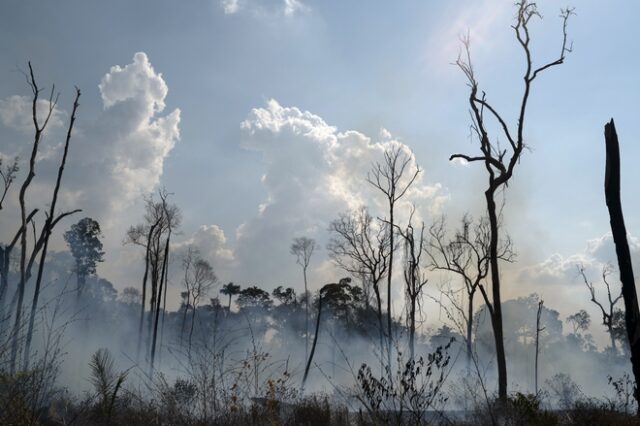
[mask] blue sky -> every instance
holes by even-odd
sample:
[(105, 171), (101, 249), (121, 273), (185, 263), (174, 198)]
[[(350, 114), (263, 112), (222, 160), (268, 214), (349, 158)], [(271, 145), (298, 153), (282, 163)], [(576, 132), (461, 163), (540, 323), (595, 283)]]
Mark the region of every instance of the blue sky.
[[(100, 271), (123, 288), (137, 271), (134, 252), (120, 246), (127, 225), (138, 222), (142, 211), (134, 195), (165, 185), (184, 212), (182, 243), (207, 243), (222, 280), (260, 281), (268, 288), (285, 283), (299, 287), (298, 271), (286, 248), (292, 237), (305, 233), (324, 241), (329, 214), (310, 215), (307, 221), (298, 220), (310, 211), (304, 196), (281, 186), (314, 168), (313, 154), (301, 148), (300, 157), (285, 159), (281, 155), (299, 135), (248, 131), (260, 121), (253, 108), (290, 117), (306, 111), (340, 132), (354, 131), (369, 138), (373, 157), (388, 133), (411, 148), (424, 171), (421, 185), (435, 192), (420, 203), (426, 223), (439, 211), (454, 219), (467, 210), (480, 215), (485, 178), (481, 167), (450, 164), (447, 157), (454, 152), (472, 153), (477, 148), (469, 139), (466, 84), (462, 74), (452, 65), (460, 46), (457, 37), (469, 31), (480, 86), (512, 123), (522, 84), (523, 57), (509, 28), (514, 12), (511, 1), (487, 0), (367, 2), (257, 0), (221, 1), (76, 1), (6, 1), (0, 14), (0, 99), (29, 94), (20, 71), (30, 59), (45, 86), (55, 82), (62, 94), (60, 108), (69, 111), (74, 84), (83, 90), (78, 143), (99, 143), (100, 150), (77, 148), (74, 164), (94, 164), (94, 156), (111, 154), (109, 145), (125, 147), (118, 158), (131, 160), (134, 154), (142, 155), (142, 168), (151, 167), (150, 175), (137, 171), (128, 195), (121, 194), (122, 182), (109, 174), (119, 166), (111, 162), (103, 167), (70, 167), (67, 200), (82, 200), (85, 211), (106, 225), (108, 257)], [(640, 203), (635, 186), (640, 177), (636, 161), (640, 157), (637, 96), (640, 91), (637, 19), (640, 3), (629, 1), (574, 0), (577, 15), (569, 22), (569, 35), (575, 46), (564, 65), (548, 71), (534, 85), (525, 133), (529, 147), (507, 192), (506, 222), (519, 254), (519, 263), (511, 267), (508, 294), (519, 295), (535, 291), (568, 301), (567, 313), (581, 304), (568, 299), (588, 296), (575, 278), (574, 264), (579, 260), (597, 265), (612, 253), (597, 251), (609, 227), (603, 193), (604, 153), (603, 124), (614, 116), (622, 144), (623, 200), (629, 232), (638, 235)], [(114, 66), (134, 65), (136, 52), (144, 52), (146, 60), (139, 56), (137, 78), (167, 86), (161, 93), (141, 91), (138, 101), (117, 112), (103, 108), (105, 96), (124, 98), (114, 86), (107, 95), (97, 87)], [(532, 24), (535, 62), (556, 58), (560, 48), (559, 2), (547, 0), (538, 2), (545, 19)], [(126, 119), (139, 114), (143, 127), (179, 109), (179, 122), (160, 135), (161, 145), (155, 145), (153, 126), (139, 134), (126, 136)], [(0, 150), (5, 156), (21, 151), (30, 137), (7, 118), (0, 127)], [(335, 159), (330, 168), (333, 177), (348, 176), (356, 186), (367, 167), (336, 166)], [(320, 252), (314, 272), (316, 286), (335, 275)], [(343, 199), (334, 194), (334, 199), (314, 199), (314, 212), (334, 211)], [(350, 188), (363, 203), (376, 204), (370, 191)], [(158, 102), (166, 104), (164, 110), (135, 111)], [(3, 239), (12, 215), (0, 216)], [(93, 194), (80, 194), (83, 182), (90, 182)], [(542, 264), (550, 273), (533, 279)], [(265, 202), (272, 215), (259, 213)], [(247, 238), (241, 245), (237, 240), (238, 231)], [(130, 144), (152, 144), (142, 150)]]

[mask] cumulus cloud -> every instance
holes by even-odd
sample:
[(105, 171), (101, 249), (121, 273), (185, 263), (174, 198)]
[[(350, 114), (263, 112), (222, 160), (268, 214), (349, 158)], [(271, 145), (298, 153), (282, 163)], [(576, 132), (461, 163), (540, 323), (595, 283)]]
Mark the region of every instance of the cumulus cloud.
[[(32, 99), (26, 96), (14, 95), (4, 99), (0, 99), (0, 122), (5, 126), (19, 131), (22, 133), (30, 134), (34, 132), (32, 117)], [(46, 129), (50, 131), (62, 127), (65, 114), (56, 106), (53, 110)], [(48, 100), (39, 99), (36, 104), (36, 112), (41, 125), (42, 125), (48, 113), (50, 105)]]
[(228, 268), (234, 261), (233, 251), (227, 246), (227, 239), (223, 230), (218, 225), (202, 225), (186, 239), (175, 245), (175, 247), (178, 251), (182, 251), (189, 247), (194, 247), (199, 250), (203, 258), (211, 262), (214, 267), (218, 269), (223, 268)]
[[(588, 277), (598, 277), (605, 265), (611, 265), (617, 269), (617, 261), (614, 242), (610, 232), (600, 237), (588, 240), (583, 251), (567, 256), (559, 254), (554, 254), (542, 262), (522, 269), (519, 277), (522, 282), (546, 285), (558, 285), (575, 283), (578, 275), (577, 269), (579, 266), (584, 267)], [(636, 271), (640, 258), (640, 239), (630, 236), (629, 242), (632, 258)]]
[[(267, 195), (259, 207), (256, 216), (239, 227), (236, 233), (235, 257), (246, 279), (278, 283), (289, 278), (282, 265), (293, 264), (293, 259), (289, 253), (289, 245), (292, 238), (303, 235), (315, 238), (323, 245), (326, 240), (328, 225), (339, 213), (365, 205), (370, 207), (374, 216), (384, 216), (384, 199), (365, 181), (374, 161), (381, 161), (384, 151), (392, 147), (399, 147), (410, 159), (408, 175), (416, 169), (416, 160), (409, 148), (401, 142), (394, 139), (388, 131), (383, 130), (376, 141), (361, 133), (353, 130), (341, 131), (325, 122), (321, 117), (295, 107), (285, 107), (271, 99), (263, 108), (255, 108), (241, 125), (243, 137), (242, 147), (261, 154), (265, 170), (262, 180)], [(415, 202), (419, 212), (426, 214), (437, 209), (448, 197), (442, 185), (426, 183), (425, 174), (421, 173), (404, 200), (397, 208), (401, 221), (403, 212), (408, 211), (408, 202)], [(336, 279), (332, 276), (321, 279)]]
[[(163, 115), (168, 89), (160, 73), (156, 72), (145, 53), (135, 53), (131, 63), (123, 66), (113, 66), (103, 77), (98, 85), (104, 109), (94, 118), (81, 115), (75, 126), (58, 206), (62, 211), (82, 207), (82, 216), (92, 216), (101, 223), (105, 237), (107, 260), (103, 267), (109, 278), (118, 278), (108, 273), (115, 271), (127, 271), (126, 265), (131, 263), (129, 250), (121, 248), (121, 242), (127, 226), (132, 222), (128, 209), (143, 195), (156, 189), (163, 173), (164, 162), (179, 139), (180, 110), (176, 109)], [(48, 202), (60, 156), (62, 131), (46, 139), (50, 139), (41, 148), (35, 179), (28, 195), (29, 203), (34, 207)], [(6, 126), (17, 129), (27, 125), (24, 119), (30, 119), (28, 106), (29, 98), (21, 96), (12, 96), (0, 101), (0, 121)], [(31, 148), (30, 138), (26, 135), (16, 146), (16, 153), (21, 158), (27, 158)], [(52, 130), (66, 124), (69, 112), (56, 110), (51, 122)], [(14, 212), (7, 212), (2, 218), (15, 224)], [(64, 244), (56, 235), (59, 250)], [(10, 194), (10, 200), (18, 199), (16, 194)]]

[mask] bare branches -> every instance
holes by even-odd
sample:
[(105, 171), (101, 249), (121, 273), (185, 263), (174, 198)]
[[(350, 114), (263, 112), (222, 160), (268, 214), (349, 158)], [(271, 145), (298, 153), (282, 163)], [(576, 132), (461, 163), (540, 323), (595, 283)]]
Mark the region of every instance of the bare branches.
[[(567, 27), (570, 16), (575, 14), (573, 8), (562, 9), (560, 16), (562, 20), (562, 35), (561, 52), (558, 58), (534, 69), (531, 54), (529, 25), (532, 18), (541, 16), (535, 3), (526, 0), (522, 0), (517, 3), (516, 23), (512, 26), (518, 42), (524, 51), (526, 60), (526, 70), (523, 77), (525, 84), (521, 100), (515, 136), (511, 131), (503, 115), (489, 103), (484, 92), (479, 95), (479, 86), (475, 76), (470, 50), (470, 39), (468, 35), (461, 39), (465, 55), (460, 54), (454, 64), (465, 74), (470, 90), (469, 100), (472, 118), (472, 127), (480, 142), (481, 156), (468, 156), (461, 154), (453, 154), (449, 159), (461, 158), (470, 162), (475, 161), (484, 161), (487, 168), (490, 172), (492, 184), (496, 187), (507, 183), (524, 147), (523, 132), (526, 107), (528, 102), (531, 84), (540, 73), (552, 67), (563, 63), (567, 53), (572, 52), (572, 45), (568, 43)], [(497, 122), (502, 130), (503, 136), (508, 140), (511, 152), (508, 158), (506, 150), (502, 150), (490, 139), (486, 126), (485, 108)]]
[(381, 191), (392, 203), (397, 201), (402, 198), (413, 183), (421, 171), (417, 165), (415, 170), (405, 182), (401, 182), (408, 168), (411, 163), (412, 157), (403, 151), (402, 146), (395, 146), (384, 152), (384, 158), (382, 163), (378, 162), (373, 164), (371, 172), (368, 173), (367, 180), (370, 184)]
[(3, 187), (2, 192), (0, 198), (0, 211), (3, 207), (2, 205), (10, 187), (14, 180), (19, 169), (18, 164), (18, 157), (14, 158), (13, 162), (6, 165), (3, 169), (3, 159), (4, 158), (0, 157), (0, 177), (3, 182)]
[(617, 352), (616, 348), (615, 339), (614, 323), (615, 305), (619, 302), (622, 297), (622, 290), (616, 298), (612, 294), (610, 284), (607, 277), (612, 273), (612, 267), (609, 263), (602, 267), (601, 277), (607, 291), (607, 302), (608, 306), (606, 307), (597, 299), (594, 284), (587, 277), (584, 266), (580, 265), (577, 267), (578, 272), (589, 292), (591, 297), (591, 302), (595, 304), (600, 309), (602, 317), (602, 323), (607, 329), (610, 335), (612, 350), (615, 354)]

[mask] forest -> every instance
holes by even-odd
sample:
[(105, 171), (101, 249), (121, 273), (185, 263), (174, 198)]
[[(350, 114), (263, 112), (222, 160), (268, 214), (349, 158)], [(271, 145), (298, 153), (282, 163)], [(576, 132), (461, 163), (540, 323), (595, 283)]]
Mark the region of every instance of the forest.
[[(265, 134), (312, 140), (322, 148), (274, 147), (282, 155), (260, 179), (271, 190), (258, 216), (294, 222), (298, 204), (323, 212), (322, 198), (332, 196), (327, 221), (309, 218), (293, 232), (279, 222), (273, 226), (280, 253), (261, 245), (244, 257), (225, 246), (226, 238), (217, 225), (200, 226), (201, 234), (191, 234), (194, 212), (169, 182), (152, 176), (179, 138), (180, 109), (159, 118), (168, 88), (143, 52), (136, 53), (132, 65), (112, 67), (99, 84), (105, 118), (93, 125), (84, 124), (83, 101), (94, 93), (78, 87), (62, 95), (35, 58), (4, 78), (19, 80), (22, 95), (0, 100), (0, 119), (5, 127), (22, 126), (0, 144), (0, 425), (640, 425), (640, 313), (633, 272), (640, 245), (624, 225), (637, 216), (621, 202), (621, 186), (629, 186), (623, 158), (633, 141), (618, 135), (613, 118), (601, 117), (599, 171), (605, 178), (594, 187), (608, 234), (601, 244), (592, 240), (591, 251), (606, 250), (612, 261), (595, 263), (582, 255), (565, 262), (563, 273), (572, 277), (570, 302), (546, 283), (538, 289), (521, 286), (512, 269), (529, 256), (512, 234), (514, 217), (526, 223), (527, 217), (518, 203), (528, 190), (517, 183), (527, 162), (554, 170), (548, 163), (571, 160), (537, 157), (529, 129), (537, 126), (531, 110), (542, 106), (533, 100), (555, 73), (570, 64), (574, 50), (570, 28), (581, 17), (570, 7), (544, 17), (536, 2), (520, 0), (511, 6), (510, 42), (518, 48), (518, 76), (506, 93), (513, 99), (511, 111), (496, 102), (476, 66), (473, 33), (460, 36), (458, 57), (449, 65), (466, 91), (460, 104), (467, 116), (468, 145), (433, 161), (452, 164), (458, 180), (476, 189), (474, 201), (450, 194), (458, 207), (451, 213), (436, 206), (438, 190), (424, 184), (428, 171), (411, 148), (382, 131), (382, 142), (375, 142), (354, 131), (339, 132), (316, 115), (270, 101), (241, 124), (247, 150), (261, 152), (251, 137)], [(108, 167), (117, 177), (107, 177), (102, 162), (120, 138), (128, 145)], [(339, 170), (317, 187), (311, 168)], [(310, 13), (300, 1), (286, 1), (283, 14)], [(237, 226), (237, 240), (258, 229), (255, 221)], [(524, 269), (530, 276), (547, 272), (548, 263)], [(239, 2), (223, 2), (225, 15), (238, 13)], [(551, 50), (537, 48), (535, 40), (552, 37)], [(115, 187), (127, 195), (113, 201), (105, 195)], [(233, 198), (214, 200), (219, 209), (229, 209)], [(161, 160), (136, 165), (137, 160), (160, 153)], [(83, 186), (98, 196), (94, 205), (86, 201)], [(543, 34), (536, 25), (544, 20), (555, 33)], [(114, 128), (122, 116), (131, 120), (121, 129)], [(149, 138), (152, 147), (135, 147)], [(16, 149), (9, 138), (22, 140)], [(146, 181), (142, 190), (132, 184)]]

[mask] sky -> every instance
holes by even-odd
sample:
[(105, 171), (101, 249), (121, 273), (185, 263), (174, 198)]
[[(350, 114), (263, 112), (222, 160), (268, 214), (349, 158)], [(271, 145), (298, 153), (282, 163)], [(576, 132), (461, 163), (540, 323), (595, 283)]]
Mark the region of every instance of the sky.
[[(474, 153), (478, 148), (469, 137), (468, 88), (463, 75), (453, 64), (460, 50), (460, 37), (468, 33), (480, 87), (514, 127), (516, 107), (521, 95), (524, 59), (510, 27), (515, 11), (510, 0), (399, 1), (395, 2), (282, 0), (109, 1), (64, 0), (55, 2), (5, 1), (0, 17), (0, 155), (27, 157), (32, 135), (28, 114), (29, 90), (22, 74), (31, 60), (39, 83), (48, 89), (54, 84), (61, 97), (37, 163), (37, 178), (29, 194), (30, 205), (45, 207), (76, 85), (82, 90), (81, 104), (64, 181), (60, 209), (80, 208), (103, 225), (106, 256), (98, 271), (118, 288), (140, 285), (143, 253), (136, 247), (121, 245), (127, 228), (143, 219), (142, 196), (165, 186), (184, 214), (176, 251), (196, 244), (215, 267), (221, 282), (233, 281), (243, 286), (257, 284), (270, 289), (282, 284), (302, 289), (301, 272), (288, 248), (294, 237), (307, 235), (321, 244), (309, 270), (312, 290), (343, 276), (326, 258), (327, 224), (341, 212), (365, 203), (379, 213), (382, 201), (365, 180), (368, 169), (387, 147), (400, 143), (423, 171), (401, 208), (404, 213), (413, 201), (427, 226), (443, 213), (454, 223), (465, 212), (482, 215), (485, 177), (480, 166), (448, 162), (451, 153)], [(634, 183), (640, 179), (635, 159), (640, 157), (637, 95), (640, 89), (636, 22), (640, 4), (630, 1), (574, 0), (575, 13), (567, 28), (574, 47), (563, 65), (545, 72), (534, 84), (525, 131), (527, 150), (506, 193), (505, 224), (518, 254), (517, 262), (505, 268), (505, 295), (514, 297), (536, 292), (564, 316), (590, 306), (587, 290), (577, 278), (576, 264), (583, 263), (596, 281), (601, 264), (615, 259), (603, 193), (605, 122), (614, 116), (621, 142), (623, 206), (630, 235), (640, 235), (640, 203)], [(556, 59), (562, 45), (558, 1), (538, 1), (544, 19), (532, 23), (534, 64)], [(0, 240), (15, 232), (18, 212), (15, 193), (0, 214)], [(55, 236), (54, 249), (65, 249), (60, 232)], [(632, 238), (634, 256), (640, 251), (640, 243)], [(430, 290), (436, 291), (439, 278), (433, 275)], [(178, 278), (173, 282), (177, 304)]]

